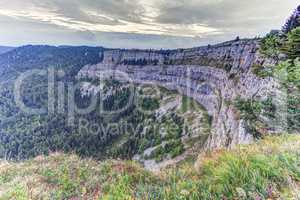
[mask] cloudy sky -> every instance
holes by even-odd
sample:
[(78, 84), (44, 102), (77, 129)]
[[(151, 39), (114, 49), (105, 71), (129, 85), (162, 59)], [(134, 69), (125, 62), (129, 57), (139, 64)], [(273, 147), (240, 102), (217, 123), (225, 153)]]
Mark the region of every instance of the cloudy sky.
[(128, 48), (168, 48), (189, 47), (210, 44), (232, 39), (237, 36), (248, 37), (262, 36), (272, 29), (279, 29), (283, 24), (285, 20), (297, 6), (297, 0), (173, 0), (0, 0), (0, 45), (18, 46), (27, 44), (74, 45), (85, 45)]

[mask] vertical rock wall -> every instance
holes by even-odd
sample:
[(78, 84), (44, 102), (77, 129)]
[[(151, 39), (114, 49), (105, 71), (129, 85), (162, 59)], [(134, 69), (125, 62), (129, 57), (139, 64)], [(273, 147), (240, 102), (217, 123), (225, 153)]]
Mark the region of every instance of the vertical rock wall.
[[(263, 59), (258, 52), (259, 44), (259, 40), (252, 40), (243, 40), (226, 42), (218, 45), (201, 47), (189, 49), (167, 50), (153, 51), (155, 50), (122, 50), (118, 49), (104, 51), (104, 62), (91, 66), (86, 66), (79, 72), (78, 77), (100, 78), (109, 70), (118, 71), (124, 73), (134, 82), (143, 84), (147, 83), (156, 84), (179, 92), (195, 99), (206, 108), (209, 114), (213, 117), (211, 134), (206, 143), (206, 149), (214, 149), (226, 147), (229, 148), (237, 144), (242, 144), (249, 143), (253, 140), (253, 136), (246, 130), (244, 121), (240, 119), (239, 114), (232, 103), (237, 97), (246, 98), (253, 98), (251, 97), (263, 98), (267, 92), (272, 92), (277, 84), (271, 79), (261, 79), (252, 74), (251, 67), (255, 64), (267, 65), (274, 64), (272, 61)], [(119, 76), (114, 77), (118, 79), (123, 79)]]

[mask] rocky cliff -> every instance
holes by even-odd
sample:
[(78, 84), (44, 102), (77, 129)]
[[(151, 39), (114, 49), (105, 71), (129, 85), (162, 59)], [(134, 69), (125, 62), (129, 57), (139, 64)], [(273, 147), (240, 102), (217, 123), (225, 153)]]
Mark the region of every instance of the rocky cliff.
[(239, 117), (239, 113), (232, 103), (238, 96), (245, 99), (254, 98), (265, 98), (267, 93), (271, 93), (275, 90), (276, 84), (271, 78), (264, 79), (258, 78), (251, 72), (251, 68), (254, 64), (265, 65), (272, 65), (275, 61), (264, 59), (259, 53), (259, 40), (255, 39), (250, 40), (238, 40), (226, 42), (216, 45), (200, 47), (188, 49), (166, 50), (154, 51), (156, 50), (128, 50), (114, 49), (104, 51), (104, 58), (102, 62), (96, 65), (89, 65), (82, 68), (78, 75), (79, 77), (102, 78), (110, 72), (119, 72), (114, 74), (114, 78), (131, 80), (136, 83), (145, 84), (155, 84), (178, 92), (193, 98), (205, 107), (209, 113), (213, 118), (211, 135), (206, 143), (206, 149), (215, 149), (225, 147), (230, 148), (237, 144), (243, 144), (251, 142), (253, 139), (252, 133), (248, 132), (245, 126), (245, 122)]

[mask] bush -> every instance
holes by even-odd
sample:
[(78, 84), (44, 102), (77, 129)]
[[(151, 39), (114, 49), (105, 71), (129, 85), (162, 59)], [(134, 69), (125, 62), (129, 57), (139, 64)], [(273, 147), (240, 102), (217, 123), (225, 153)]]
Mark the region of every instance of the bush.
[(288, 124), (287, 125), (288, 129), (290, 132), (299, 131), (300, 129), (300, 95), (299, 97), (300, 89), (300, 59), (296, 58), (293, 62), (293, 60), (288, 60), (280, 63), (276, 66), (275, 71), (276, 78), (280, 81), (284, 89), (287, 96), (287, 100), (288, 101), (282, 102), (286, 104), (287, 108), (287, 120)]
[(277, 59), (279, 55), (280, 51), (281, 43), (282, 43), (280, 37), (278, 35), (270, 34), (266, 36), (266, 37), (262, 39), (260, 48), (260, 52), (261, 54), (266, 56), (270, 58), (274, 58)]
[(286, 87), (288, 88), (291, 87), (296, 87), (300, 88), (300, 58), (298, 58), (293, 61), (294, 60), (289, 60), (281, 62), (276, 66), (274, 70), (276, 78)]
[(264, 78), (269, 77), (273, 75), (273, 71), (272, 67), (265, 67), (261, 65), (256, 63), (256, 65), (255, 63), (252, 67), (252, 73), (259, 77)]
[(153, 111), (159, 108), (159, 104), (160, 105), (158, 100), (156, 99), (145, 97), (147, 98), (143, 98), (142, 100), (142, 104), (141, 102), (142, 109), (146, 110), (147, 111)]
[(173, 158), (174, 158), (179, 155), (183, 153), (184, 151), (184, 146), (179, 138), (178, 140), (174, 140), (169, 142), (164, 145), (162, 145), (156, 148), (151, 154), (149, 158), (155, 158), (156, 162), (160, 162), (161, 161), (169, 155)]
[(288, 33), (287, 38), (287, 39), (284, 43), (282, 50), (282, 52), (286, 54), (291, 59), (297, 59), (295, 58), (300, 57), (300, 27), (293, 29), (292, 31)]
[(241, 118), (246, 119), (244, 120), (256, 121), (258, 117), (261, 112), (262, 108), (260, 103), (256, 101), (248, 99), (246, 100), (241, 99), (237, 99), (234, 104), (235, 104), (235, 106), (240, 112)]
[(260, 128), (267, 128), (270, 123), (267, 122), (263, 120), (262, 116), (270, 118), (275, 118), (275, 114), (276, 108), (271, 97), (270, 99), (270, 97), (263, 101), (258, 101), (249, 99), (245, 100), (237, 98), (234, 103), (235, 107), (239, 110), (240, 114), (240, 117), (245, 120), (247, 129), (256, 138), (261, 138), (263, 133), (261, 133)]

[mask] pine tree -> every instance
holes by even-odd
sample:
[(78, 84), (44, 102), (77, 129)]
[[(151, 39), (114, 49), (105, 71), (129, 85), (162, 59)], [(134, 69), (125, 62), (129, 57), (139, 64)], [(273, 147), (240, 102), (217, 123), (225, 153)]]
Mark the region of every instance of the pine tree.
[(284, 43), (283, 52), (288, 55), (288, 56), (290, 59), (294, 59), (298, 57), (300, 57), (300, 27), (294, 29), (288, 33), (287, 41)]
[(287, 33), (299, 26), (300, 26), (300, 6), (298, 6), (298, 7), (287, 21), (283, 27), (282, 31), (285, 33)]

